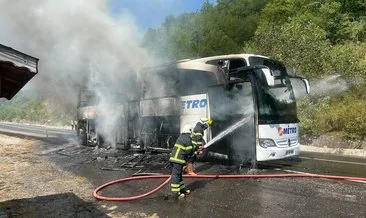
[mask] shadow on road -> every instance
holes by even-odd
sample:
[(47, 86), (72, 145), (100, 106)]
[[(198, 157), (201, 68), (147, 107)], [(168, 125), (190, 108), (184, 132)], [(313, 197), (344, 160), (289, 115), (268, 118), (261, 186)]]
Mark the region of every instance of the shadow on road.
[(72, 193), (64, 193), (60, 194), (21, 199), (6, 201), (0, 203), (0, 212), (7, 214), (8, 217), (22, 217), (26, 218), (51, 217), (108, 217), (104, 213), (100, 211), (91, 203), (86, 202), (81, 199)]

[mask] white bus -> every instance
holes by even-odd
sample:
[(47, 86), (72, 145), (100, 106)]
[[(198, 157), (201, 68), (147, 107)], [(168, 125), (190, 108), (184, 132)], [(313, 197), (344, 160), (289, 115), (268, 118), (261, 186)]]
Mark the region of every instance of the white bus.
[(147, 70), (143, 74), (139, 83), (142, 91), (140, 97), (124, 104), (124, 111), (118, 126), (122, 127), (118, 132), (115, 141), (120, 147), (127, 148), (168, 150), (173, 146), (181, 128), (186, 124), (194, 125), (201, 117), (207, 117), (213, 119), (214, 123), (205, 133), (206, 141), (210, 141), (214, 137), (231, 125), (246, 116), (247, 122), (231, 134), (209, 147), (206, 153), (216, 157), (224, 157), (238, 163), (264, 161), (293, 157), (299, 154), (299, 132), (295, 93), (293, 86), (294, 82), (305, 92), (309, 92), (309, 84), (305, 78), (289, 76), (284, 65), (277, 61), (264, 56), (249, 54), (233, 54), (190, 60), (185, 60)]
[(247, 123), (232, 134), (209, 148), (208, 152), (217, 156), (225, 156), (230, 159), (244, 161), (266, 161), (291, 157), (299, 155), (299, 130), (296, 104), (295, 91), (291, 82), (302, 89), (296, 89), (298, 95), (309, 91), (309, 84), (307, 80), (299, 77), (289, 76), (284, 65), (277, 61), (264, 56), (248, 54), (235, 54), (229, 55), (209, 57), (200, 59), (181, 61), (177, 66), (181, 75), (180, 85), (183, 90), (181, 94), (182, 110), (180, 116), (180, 126), (193, 123), (201, 117), (208, 117), (214, 120), (214, 125), (205, 133), (206, 141), (209, 141), (226, 128), (245, 116), (249, 117)]

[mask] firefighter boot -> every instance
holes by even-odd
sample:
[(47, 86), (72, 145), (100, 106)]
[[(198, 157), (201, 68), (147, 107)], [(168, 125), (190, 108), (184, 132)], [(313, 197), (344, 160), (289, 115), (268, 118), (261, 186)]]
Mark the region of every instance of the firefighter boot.
[(193, 170), (193, 163), (187, 163), (187, 168), (186, 166), (187, 172), (188, 175), (196, 176), (197, 175)]
[(185, 188), (181, 190), (180, 193), (184, 193), (185, 195), (189, 195), (190, 194), (190, 190)]
[(181, 200), (185, 198), (185, 194), (180, 192), (178, 192), (177, 195), (176, 195), (178, 200)]

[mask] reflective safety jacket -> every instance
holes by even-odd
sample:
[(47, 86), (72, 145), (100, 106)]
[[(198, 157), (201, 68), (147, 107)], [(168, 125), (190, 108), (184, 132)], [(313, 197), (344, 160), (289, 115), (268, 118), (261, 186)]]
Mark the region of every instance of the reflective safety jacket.
[(205, 141), (203, 137), (204, 135), (204, 130), (206, 129), (203, 124), (202, 124), (198, 122), (194, 128), (192, 132), (191, 139), (192, 137), (192, 144), (194, 147), (194, 149), (198, 149), (201, 146), (205, 144)]
[(182, 133), (178, 138), (172, 150), (169, 161), (172, 162), (184, 165), (185, 164), (188, 157), (192, 156), (194, 152), (190, 135), (189, 133)]

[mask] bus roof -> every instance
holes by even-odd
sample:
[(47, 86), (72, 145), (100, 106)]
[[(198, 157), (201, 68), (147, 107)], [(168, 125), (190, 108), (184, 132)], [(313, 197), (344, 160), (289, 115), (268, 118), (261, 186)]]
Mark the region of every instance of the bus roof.
[(176, 67), (179, 69), (193, 70), (210, 71), (214, 71), (214, 73), (217, 67), (212, 65), (212, 64), (205, 63), (212, 60), (227, 59), (240, 58), (244, 59), (248, 62), (249, 57), (259, 57), (268, 59), (270, 58), (265, 56), (254, 54), (248, 54), (243, 53), (239, 54), (234, 54), (222, 55), (206, 57), (202, 58), (192, 59), (183, 59), (176, 61), (169, 62), (157, 65), (152, 66), (148, 66), (142, 69), (149, 71), (152, 71), (161, 70), (165, 68), (172, 67)]
[(268, 59), (270, 58), (262, 55), (252, 54), (240, 53), (242, 54), (234, 54), (222, 55), (206, 57), (202, 58), (194, 59), (186, 59), (178, 61), (179, 62), (186, 62), (191, 61), (200, 62), (204, 62), (204, 63), (208, 61), (219, 59), (227, 59), (238, 58), (242, 58), (247, 60), (250, 57), (259, 57)]
[(268, 59), (270, 58), (265, 56), (254, 54), (246, 54), (242, 53), (244, 54), (231, 54), (225, 55), (213, 56), (196, 59), (186, 59), (178, 61), (177, 66), (178, 69), (182, 69), (197, 70), (214, 72), (214, 74), (217, 70), (217, 66), (215, 66), (211, 64), (207, 64), (208, 61), (216, 60), (221, 59), (225, 59), (242, 58), (248, 61), (249, 57), (259, 57)]

